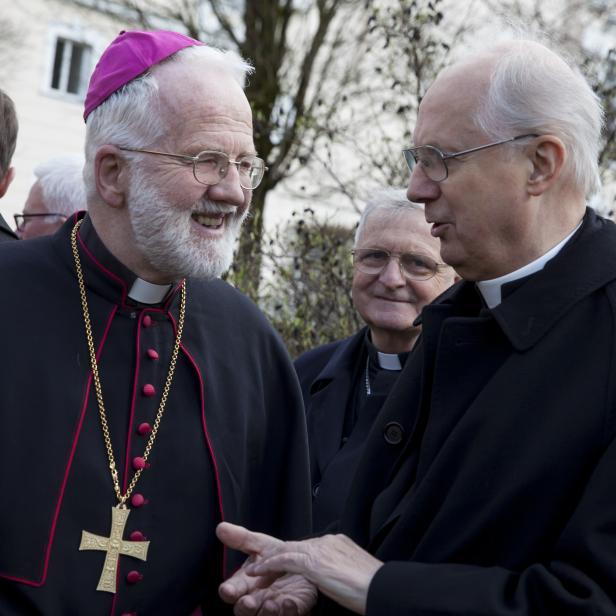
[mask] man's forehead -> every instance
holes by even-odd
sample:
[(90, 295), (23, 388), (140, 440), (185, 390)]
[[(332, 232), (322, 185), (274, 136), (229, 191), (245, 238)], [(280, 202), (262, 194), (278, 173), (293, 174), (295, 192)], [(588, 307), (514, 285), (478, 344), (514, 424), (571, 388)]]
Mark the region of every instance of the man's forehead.
[(447, 132), (454, 127), (459, 127), (458, 133), (474, 131), (474, 115), (478, 109), (489, 84), (491, 73), (491, 62), (481, 59), (477, 61), (460, 63), (443, 70), (427, 91), (419, 106), (417, 122), (414, 131), (414, 143), (420, 145), (429, 143), (436, 146), (447, 145), (438, 141), (440, 135), (443, 130)]

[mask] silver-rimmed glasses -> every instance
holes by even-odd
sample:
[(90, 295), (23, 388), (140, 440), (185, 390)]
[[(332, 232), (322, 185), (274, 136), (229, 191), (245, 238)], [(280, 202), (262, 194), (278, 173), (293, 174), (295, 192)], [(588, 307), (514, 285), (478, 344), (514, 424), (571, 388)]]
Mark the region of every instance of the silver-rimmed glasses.
[(401, 272), (406, 278), (416, 280), (427, 280), (435, 276), (440, 269), (449, 267), (446, 264), (440, 263), (425, 255), (417, 253), (393, 253), (383, 249), (373, 248), (359, 248), (351, 251), (354, 267), (361, 272), (370, 275), (378, 275), (389, 263), (391, 259), (397, 260)]
[(27, 223), (33, 219), (38, 218), (43, 219), (43, 222), (55, 222), (58, 218), (62, 220), (66, 220), (67, 216), (66, 214), (56, 213), (42, 213), (20, 214), (16, 214), (13, 216), (16, 224), (16, 229), (21, 231)]
[(217, 151), (203, 151), (194, 156), (175, 154), (139, 148), (120, 147), (119, 149), (124, 151), (137, 152), (170, 157), (184, 161), (188, 164), (192, 164), (194, 177), (199, 183), (209, 186), (217, 184), (225, 178), (231, 163), (237, 167), (241, 186), (246, 189), (251, 190), (257, 188), (261, 181), (267, 168), (264, 160), (256, 156), (250, 155), (243, 156), (236, 160), (231, 160), (227, 154)]
[(416, 165), (420, 165), (428, 178), (435, 182), (440, 182), (445, 180), (448, 176), (447, 160), (507, 143), (513, 142), (524, 138), (537, 137), (537, 134), (526, 134), (498, 141), (457, 152), (449, 153), (443, 152), (435, 146), (427, 145), (419, 146), (403, 150), (405, 159), (411, 173)]

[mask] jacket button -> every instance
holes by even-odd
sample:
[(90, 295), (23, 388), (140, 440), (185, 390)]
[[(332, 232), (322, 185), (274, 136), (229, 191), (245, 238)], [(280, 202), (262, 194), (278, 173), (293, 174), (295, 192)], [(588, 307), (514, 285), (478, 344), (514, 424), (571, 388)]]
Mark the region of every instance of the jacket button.
[(133, 458), (132, 462), (132, 466), (134, 470), (142, 470), (149, 466), (143, 457), (138, 456)]
[(146, 314), (143, 318), (142, 323), (143, 327), (147, 327), (145, 328), (152, 326), (153, 322), (151, 316)]
[(312, 493), (313, 497), (317, 497), (318, 494), (320, 489), (320, 483), (319, 485), (318, 483), (314, 485), (312, 489)]
[(143, 576), (139, 571), (133, 570), (127, 573), (126, 579), (129, 584), (135, 584), (142, 580)]
[(131, 503), (135, 508), (140, 507), (147, 503), (146, 499), (145, 498), (142, 494), (138, 493), (135, 493), (131, 498)]
[(391, 445), (397, 445), (401, 443), (403, 439), (404, 434), (404, 430), (401, 424), (397, 422), (390, 422), (386, 424), (384, 431), (384, 438), (387, 443)]
[(159, 355), (157, 351), (155, 349), (151, 348), (149, 349), (148, 349), (146, 353), (148, 358), (154, 361), (159, 359)]
[(142, 423), (138, 426), (137, 431), (139, 435), (144, 436), (148, 434), (152, 431), (152, 427), (149, 423), (145, 422), (143, 423)]
[(155, 388), (152, 384), (146, 383), (142, 388), (142, 392), (145, 397), (150, 397), (154, 396), (156, 392)]
[(130, 533), (129, 538), (132, 541), (145, 541), (147, 540), (145, 535), (140, 531), (137, 530)]

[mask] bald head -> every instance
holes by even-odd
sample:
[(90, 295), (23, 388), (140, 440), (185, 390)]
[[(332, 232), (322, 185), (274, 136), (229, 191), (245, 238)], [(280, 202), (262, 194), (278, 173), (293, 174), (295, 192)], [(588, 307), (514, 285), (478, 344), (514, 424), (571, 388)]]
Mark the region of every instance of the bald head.
[(540, 43), (528, 40), (517, 40), (497, 44), (479, 53), (470, 56), (442, 72), (426, 95), (437, 94), (445, 88), (456, 92), (456, 98), (450, 104), (449, 113), (459, 114), (462, 108), (472, 113), (472, 122), (490, 142), (505, 139), (514, 135), (531, 133), (555, 135), (564, 143), (566, 155), (562, 177), (583, 197), (592, 195), (599, 188), (598, 159), (603, 113), (597, 96), (576, 67)]

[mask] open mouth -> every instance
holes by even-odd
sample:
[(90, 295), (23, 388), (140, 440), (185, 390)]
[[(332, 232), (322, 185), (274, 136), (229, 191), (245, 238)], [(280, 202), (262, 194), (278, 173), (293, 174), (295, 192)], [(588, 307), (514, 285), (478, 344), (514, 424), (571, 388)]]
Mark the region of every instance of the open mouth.
[(218, 229), (222, 227), (224, 222), (224, 215), (221, 214), (217, 215), (211, 215), (200, 213), (195, 213), (191, 214), (192, 221), (193, 220), (204, 227), (212, 229)]

